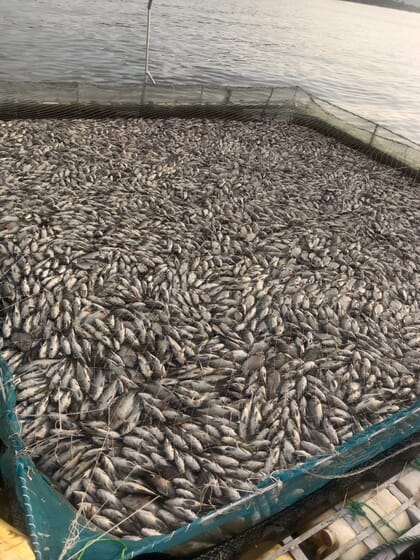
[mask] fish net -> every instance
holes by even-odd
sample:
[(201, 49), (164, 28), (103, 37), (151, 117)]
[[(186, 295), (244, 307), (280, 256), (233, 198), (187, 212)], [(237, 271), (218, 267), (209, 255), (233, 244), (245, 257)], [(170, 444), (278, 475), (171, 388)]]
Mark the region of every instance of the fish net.
[[(222, 541), (230, 542), (200, 557), (230, 559), (262, 529), (259, 524), (320, 488), (331, 478), (365, 462), (418, 431), (419, 320), (418, 275), (413, 247), (417, 244), (419, 145), (296, 88), (229, 88), (208, 86), (0, 83), (0, 88), (2, 171), (0, 253), (0, 351), (8, 363), (3, 365), (3, 476), (6, 487), (15, 489), (39, 559), (88, 560), (101, 552), (104, 560), (153, 552), (192, 556)], [(54, 522), (48, 514), (49, 504), (63, 513)], [(319, 478), (307, 474), (315, 468)]]
[[(418, 436), (409, 438), (403, 443), (384, 453), (377, 455), (375, 459), (362, 465), (357, 469), (335, 477), (321, 490), (316, 491), (280, 513), (273, 516), (269, 519), (245, 531), (237, 537), (230, 539), (195, 557), (195, 560), (233, 560), (240, 557), (258, 543), (265, 542), (281, 542), (294, 536), (298, 537), (299, 533), (296, 528), (303, 527), (315, 517), (341, 501), (346, 501), (362, 487), (366, 491), (367, 487), (374, 488), (385, 480), (404, 469), (409, 461), (417, 458), (420, 442)], [(316, 478), (316, 471), (311, 474)]]
[(181, 116), (186, 117), (242, 119), (260, 119), (267, 116), (300, 122), (307, 126), (313, 126), (325, 133), (333, 135), (365, 152), (384, 163), (394, 163), (400, 168), (419, 173), (420, 145), (376, 123), (310, 94), (300, 87), (228, 87), (212, 85), (145, 84), (135, 85), (122, 85), (102, 83), (54, 82), (21, 82), (0, 81), (0, 115), (2, 119), (48, 118), (161, 117)]

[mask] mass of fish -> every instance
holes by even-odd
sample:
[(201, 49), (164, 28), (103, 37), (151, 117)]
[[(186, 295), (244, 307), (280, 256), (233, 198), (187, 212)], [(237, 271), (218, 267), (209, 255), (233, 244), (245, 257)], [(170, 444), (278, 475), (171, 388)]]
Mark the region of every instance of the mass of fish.
[(243, 123), (239, 121), (118, 119), (13, 121), (0, 123), (0, 352), (13, 370), (23, 439), (38, 468), (52, 479), (76, 508), (99, 528), (119, 536), (161, 535), (254, 491), (256, 484), (276, 471), (289, 468), (313, 456), (328, 453), (356, 433), (411, 404), (419, 391), (420, 354), (419, 261), (420, 188), (416, 181), (308, 128), (269, 120)]

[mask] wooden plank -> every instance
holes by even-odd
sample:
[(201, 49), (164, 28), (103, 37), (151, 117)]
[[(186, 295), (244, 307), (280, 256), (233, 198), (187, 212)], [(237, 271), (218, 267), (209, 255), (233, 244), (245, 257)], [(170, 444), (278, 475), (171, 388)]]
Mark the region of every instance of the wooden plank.
[(419, 499), (416, 505), (420, 510), (420, 470), (413, 468), (411, 468), (401, 473), (401, 476), (397, 482), (395, 483), (399, 490), (408, 496), (410, 496), (414, 493), (418, 495)]
[[(415, 496), (409, 499), (404, 493), (400, 491), (396, 485), (399, 479), (404, 474), (404, 470), (369, 491), (364, 496), (364, 501), (368, 500), (383, 489), (387, 489), (393, 493), (398, 500), (403, 501), (401, 506), (388, 514), (385, 519), (390, 521), (405, 510), (416, 523), (419, 511), (415, 504), (419, 497)], [(340, 503), (333, 506), (336, 512), (320, 523), (295, 538), (289, 537), (284, 540), (284, 545), (280, 550), (276, 551), (276, 556), (267, 560), (274, 560), (283, 554), (290, 552), (294, 555), (297, 550), (303, 554), (299, 545), (327, 527), (338, 518), (345, 517), (346, 512), (344, 503)], [(364, 529), (357, 521), (351, 521), (360, 532), (356, 536), (356, 537), (328, 556), (323, 560), (337, 560), (343, 553), (354, 545), (363, 541), (366, 546), (370, 549), (376, 548), (377, 544), (373, 539), (376, 529), (370, 526)], [(378, 522), (378, 527), (382, 527), (382, 522)], [(305, 554), (302, 559), (307, 560)]]
[[(340, 503), (333, 506), (337, 511), (337, 512), (315, 526), (313, 528), (309, 529), (297, 537), (291, 542), (284, 545), (279, 551), (280, 554), (284, 554), (307, 540), (312, 536), (329, 526), (334, 521), (342, 516), (345, 509), (344, 503)], [(397, 481), (402, 473), (398, 473), (383, 483), (365, 494), (365, 500), (366, 500), (373, 496), (382, 489), (387, 488), (388, 485)]]
[[(343, 553), (353, 546), (363, 541), (367, 537), (371, 535), (376, 532), (376, 527), (369, 526), (360, 533), (354, 538), (332, 553), (324, 558), (324, 560), (336, 560), (340, 558)], [(384, 519), (389, 522), (396, 517), (401, 513), (405, 511), (415, 502), (416, 498), (412, 497), (399, 507), (394, 510), (387, 515)], [(376, 525), (379, 529), (383, 526), (383, 522), (379, 520)]]
[[(397, 487), (396, 484), (393, 483), (389, 484), (388, 489), (401, 503), (405, 502), (411, 496), (408, 496)], [(416, 499), (416, 502), (420, 497), (420, 493), (418, 494), (413, 494)]]
[[(307, 556), (305, 555), (299, 546), (295, 546), (289, 553), (293, 556), (294, 560), (308, 560)], [(295, 539), (290, 536), (283, 539), (284, 544), (288, 544), (290, 542), (294, 542)]]
[[(407, 509), (407, 514), (409, 515), (412, 525), (417, 525), (417, 523), (420, 523), (420, 510), (416, 504), (420, 498), (420, 492), (414, 495), (415, 500), (416, 500), (414, 504)], [(406, 501), (407, 497), (405, 493), (403, 493), (396, 485), (392, 484), (387, 489), (401, 502)]]

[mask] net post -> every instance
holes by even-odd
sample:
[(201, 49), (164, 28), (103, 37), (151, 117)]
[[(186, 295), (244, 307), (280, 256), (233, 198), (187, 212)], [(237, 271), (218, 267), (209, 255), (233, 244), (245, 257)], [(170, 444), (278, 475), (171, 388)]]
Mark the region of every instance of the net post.
[(376, 123), (369, 142), (369, 147), (371, 147), (379, 125)]
[(145, 104), (146, 94), (146, 90), (147, 86), (146, 81), (145, 81), (142, 86), (142, 91), (140, 101), (140, 105), (142, 108)]
[(296, 102), (297, 94), (299, 87), (300, 86), (295, 86), (292, 101), (292, 105), (296, 110)]
[(226, 87), (224, 100), (223, 101), (224, 104), (228, 105), (230, 101), (232, 91), (230, 87)]
[(149, 70), (149, 60), (150, 38), (150, 34), (151, 12), (152, 4), (153, 0), (149, 0), (147, 8), (147, 18), (146, 41), (145, 65), (144, 76), (144, 83), (146, 83), (148, 77), (154, 85), (156, 83), (151, 74)]
[(265, 102), (262, 108), (261, 115), (263, 118), (266, 114), (266, 110), (269, 104), (273, 94), (275, 88), (271, 87), (269, 93)]

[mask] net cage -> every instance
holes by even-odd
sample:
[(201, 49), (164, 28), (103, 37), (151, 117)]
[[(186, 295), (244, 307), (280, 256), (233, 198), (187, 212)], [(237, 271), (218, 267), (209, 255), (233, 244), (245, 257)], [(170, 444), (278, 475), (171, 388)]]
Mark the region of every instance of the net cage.
[[(107, 237), (107, 218), (96, 219), (89, 235), (94, 242), (86, 249), (85, 238), (69, 242), (62, 251), (59, 230), (61, 221), (66, 223), (66, 235), (79, 224), (67, 221), (66, 211), (82, 214), (92, 198), (85, 194), (83, 184), (64, 202), (56, 201), (49, 211), (47, 187), (50, 180), (58, 181), (64, 199), (67, 197), (71, 177), (51, 175), (43, 168), (31, 167), (22, 155), (28, 182), (18, 186), (22, 194), (14, 198), (13, 186), (7, 191), (11, 199), (2, 205), (0, 323), (2, 329), (0, 352), (5, 359), (0, 359), (1, 379), (0, 410), (2, 447), (0, 469), (5, 489), (9, 492), (14, 505), (10, 512), (10, 520), (29, 534), (37, 560), (105, 560), (148, 558), (147, 555), (168, 554), (175, 557), (234, 558), (237, 551), (235, 538), (254, 538), (260, 525), (319, 491), (342, 475), (367, 464), (396, 446), (414, 441), (417, 445), (420, 430), (420, 406), (418, 401), (418, 365), (415, 366), (418, 337), (418, 297), (414, 294), (413, 242), (407, 233), (415, 224), (415, 195), (420, 167), (420, 146), (381, 126), (304, 91), (301, 87), (223, 87), (213, 85), (140, 84), (140, 85), (0, 81), (0, 118), (4, 121), (2, 157), (12, 159), (18, 155), (27, 133), (35, 147), (39, 130), (35, 127), (29, 135), (24, 128), (16, 132), (16, 140), (6, 131), (11, 123), (37, 120), (69, 119), (69, 123), (85, 118), (95, 122), (123, 119), (125, 123), (136, 119), (154, 119), (164, 123), (172, 119), (263, 123), (263, 132), (257, 128), (254, 137), (261, 145), (272, 129), (265, 123), (277, 123), (317, 130), (366, 155), (357, 181), (363, 182), (362, 175), (371, 165), (379, 181), (388, 180), (385, 164), (398, 169), (392, 170), (386, 187), (398, 189), (402, 181), (409, 181), (403, 204), (408, 208), (395, 242), (404, 254), (399, 265), (408, 267), (407, 277), (413, 284), (396, 288), (390, 317), (398, 322), (402, 353), (394, 355), (388, 338), (395, 335), (388, 314), (382, 323), (378, 319), (387, 312), (385, 298), (375, 295), (376, 285), (388, 290), (385, 278), (392, 270), (387, 258), (385, 263), (377, 250), (377, 242), (393, 244), (394, 239), (388, 230), (389, 222), (372, 232), (370, 208), (364, 215), (363, 204), (352, 206), (352, 191), (348, 192), (340, 219), (346, 221), (352, 212), (360, 213), (360, 222), (357, 222), (358, 232), (374, 239), (372, 253), (358, 261), (352, 253), (348, 260), (342, 261), (333, 274), (345, 273), (345, 267), (353, 266), (358, 280), (367, 285), (357, 287), (371, 295), (366, 296), (362, 307), (352, 311), (349, 301), (340, 300), (349, 296), (335, 291), (322, 311), (330, 315), (317, 317), (316, 324), (322, 324), (319, 345), (324, 347), (320, 356), (316, 357), (308, 333), (316, 328), (304, 319), (312, 312), (312, 292), (309, 290), (307, 298), (293, 293), (289, 301), (287, 294), (276, 304), (272, 298), (270, 306), (277, 308), (286, 325), (271, 317), (267, 328), (265, 302), (257, 305), (258, 297), (266, 297), (264, 281), (256, 279), (250, 292), (241, 295), (248, 303), (242, 317), (236, 318), (234, 338), (253, 329), (259, 334), (246, 342), (251, 349), (246, 356), (242, 352), (238, 369), (230, 372), (233, 356), (241, 355), (231, 345), (229, 357), (212, 355), (209, 350), (198, 362), (201, 371), (225, 369), (229, 372), (224, 382), (234, 386), (235, 376), (242, 372), (246, 383), (254, 383), (249, 399), (240, 400), (240, 411), (233, 411), (234, 423), (239, 423), (258, 405), (259, 385), (268, 383), (266, 376), (278, 367), (284, 376), (273, 390), (288, 413), (274, 423), (266, 438), (282, 435), (272, 449), (278, 448), (280, 453), (299, 456), (290, 462), (265, 457), (265, 470), (246, 490), (235, 494), (229, 488), (211, 512), (208, 509), (188, 520), (189, 513), (178, 504), (172, 507), (180, 512), (182, 523), (164, 532), (161, 518), (153, 535), (151, 519), (143, 513), (143, 502), (130, 511), (149, 529), (140, 540), (113, 532), (126, 519), (118, 513), (118, 503), (112, 501), (123, 481), (111, 487), (103, 466), (108, 464), (103, 456), (115, 452), (114, 447), (101, 448), (101, 464), (96, 456), (87, 478), (106, 491), (97, 512), (85, 518), (82, 509), (75, 509), (63, 495), (61, 476), (50, 478), (44, 472), (54, 463), (54, 456), (63, 453), (70, 463), (79, 457), (82, 463), (83, 452), (78, 446), (76, 428), (70, 420), (72, 414), (87, 415), (97, 431), (89, 435), (96, 442), (101, 435), (102, 423), (107, 430), (121, 411), (111, 398), (100, 427), (98, 417), (89, 418), (90, 411), (78, 408), (74, 395), (85, 386), (94, 387), (97, 378), (104, 377), (104, 386), (118, 384), (114, 372), (124, 377), (124, 367), (138, 375), (128, 382), (130, 398), (144, 383), (148, 392), (155, 382), (167, 391), (158, 405), (158, 395), (154, 392), (141, 403), (145, 412), (152, 410), (151, 416), (134, 417), (134, 425), (146, 419), (146, 425), (162, 427), (166, 437), (159, 443), (166, 453), (151, 479), (146, 454), (153, 455), (150, 446), (133, 450), (122, 459), (131, 461), (130, 484), (141, 475), (136, 470), (136, 456), (143, 466), (147, 482), (142, 487), (152, 506), (155, 499), (178, 499), (172, 492), (153, 485), (163, 472), (170, 482), (171, 477), (180, 479), (180, 472), (190, 468), (195, 472), (209, 468), (208, 479), (221, 479), (223, 468), (228, 473), (243, 460), (227, 456), (223, 461), (219, 450), (219, 464), (211, 466), (206, 458), (200, 463), (200, 450), (208, 458), (212, 446), (217, 446), (213, 435), (207, 447), (181, 431), (186, 442), (179, 442), (175, 414), (166, 416), (159, 411), (176, 393), (177, 406), (189, 419), (190, 429), (200, 409), (194, 401), (197, 391), (187, 396), (176, 393), (176, 386), (159, 381), (172, 374), (181, 387), (180, 370), (189, 384), (187, 365), (195, 360), (182, 339), (174, 339), (171, 319), (164, 315), (163, 301), (175, 316), (179, 312), (167, 292), (169, 287), (156, 291), (152, 279), (158, 278), (166, 260), (180, 267), (190, 257), (181, 252), (196, 250), (192, 242), (183, 249), (178, 241), (164, 238), (170, 249), (163, 245), (157, 254), (148, 248), (148, 235), (130, 238), (130, 230), (137, 227), (124, 222), (127, 212), (141, 210), (140, 205), (130, 210), (130, 201), (122, 203), (121, 211), (111, 217), (121, 224), (127, 247), (120, 251), (110, 235)], [(327, 266), (320, 262), (324, 255), (315, 252), (316, 244), (306, 238), (305, 227), (293, 205), (301, 190), (284, 193), (291, 210), (277, 236), (288, 240), (279, 249), (275, 226), (270, 233), (274, 237), (262, 245), (248, 245), (258, 238), (249, 222), (240, 230), (238, 250), (251, 262), (261, 246), (264, 245), (264, 257), (252, 264), (263, 278), (259, 267), (287, 267), (290, 258), (303, 271), (317, 278), (315, 271)], [(363, 401), (363, 392), (352, 401), (353, 419), (345, 409), (332, 414), (329, 409), (339, 410), (342, 401), (322, 395), (315, 370), (336, 371), (347, 376), (351, 393), (359, 383), (370, 396)], [(356, 422), (350, 438), (343, 428), (345, 437), (332, 447), (320, 443), (325, 436), (318, 436), (316, 445), (306, 441), (306, 448), (299, 449), (300, 436), (293, 426), (300, 425), (292, 403), (300, 392), (309, 411), (309, 432), (304, 437), (315, 437), (314, 431), (337, 422), (331, 433), (337, 437), (338, 426), (346, 425), (346, 422)], [(45, 387), (37, 378), (59, 379), (72, 370), (78, 383), (69, 386), (70, 403), (65, 411), (64, 393), (54, 392), (54, 422), (48, 424), (50, 435), (36, 419), (51, 415), (48, 406), (39, 412)], [(245, 198), (257, 221), (264, 189), (272, 187), (264, 165)], [(180, 185), (184, 181), (193, 182), (194, 176), (178, 177), (174, 171), (164, 203), (173, 197), (179, 210), (189, 205), (189, 193)], [(25, 320), (39, 312), (37, 320), (52, 321), (58, 326), (32, 335), (32, 320), (25, 326)], [(313, 172), (310, 166), (303, 170), (298, 165), (305, 152), (296, 150), (297, 163), (290, 164), (282, 176), (287, 184), (290, 175)], [(180, 221), (187, 219), (165, 211), (154, 198), (147, 209), (159, 215), (159, 220)], [(281, 362), (259, 361), (261, 354), (269, 351), (266, 341), (275, 337)], [(203, 243), (222, 243), (217, 236), (227, 226), (203, 227)], [(39, 181), (38, 194), (30, 209), (25, 210), (22, 202), (27, 186)], [(235, 436), (224, 419), (219, 423), (227, 428), (219, 428), (224, 447), (234, 454), (232, 441)], [(196, 198), (186, 212), (197, 212), (202, 223), (213, 210)], [(98, 518), (102, 510), (110, 511), (109, 502), (117, 510), (108, 530), (105, 524), (98, 529)], [(155, 175), (166, 174), (160, 169), (142, 171), (143, 187), (155, 188)], [(105, 197), (114, 184), (124, 183), (124, 177), (112, 173), (97, 197)], [(84, 345), (77, 329), (87, 323), (87, 335), (97, 336), (97, 346)], [(241, 440), (251, 441), (257, 430), (247, 416)], [(403, 396), (401, 411), (398, 405), (381, 402), (380, 393)], [(375, 332), (376, 344), (384, 346), (380, 357), (377, 349), (371, 354), (367, 344), (370, 332)], [(135, 265), (137, 283), (130, 287), (124, 277), (127, 268)], [(217, 304), (210, 314), (198, 307), (204, 315), (197, 320), (211, 325), (217, 315)], [(191, 480), (178, 494), (187, 502), (194, 494)], [(32, 371), (29, 356), (35, 347), (38, 361), (33, 366), (40, 374), (34, 377), (25, 377)], [(110, 275), (118, 275), (122, 288), (106, 291)], [(222, 248), (209, 266), (216, 269), (225, 267)], [(65, 324), (81, 312), (79, 306), (88, 308), (76, 328)], [(77, 253), (75, 280), (67, 276), (66, 267)], [(102, 260), (101, 251), (110, 250), (98, 273), (90, 259)], [(343, 232), (346, 225), (335, 219), (328, 226), (331, 231)], [(229, 333), (215, 325), (218, 344), (229, 338)], [(258, 462), (263, 452), (257, 446), (245, 460)], [(209, 173), (223, 165), (215, 161), (200, 163)], [(126, 329), (125, 334), (110, 340), (110, 327)], [(127, 437), (116, 432), (126, 425), (119, 421), (109, 437), (117, 439)], [(332, 194), (332, 187), (319, 184), (325, 189), (323, 203), (336, 195)], [(289, 376), (287, 367), (297, 368), (300, 385)], [(135, 400), (123, 407), (128, 417), (139, 403)], [(262, 313), (259, 332), (252, 322), (254, 313)], [(112, 313), (105, 316), (100, 299), (108, 300)], [(188, 282), (195, 282), (198, 269), (187, 270)], [(226, 174), (233, 170), (229, 166), (216, 188), (226, 188)], [(152, 154), (149, 164), (153, 167), (153, 150), (159, 150), (150, 139), (147, 148)], [(94, 183), (89, 170), (84, 177), (90, 189)], [(27, 394), (28, 417), (24, 417), (22, 402)], [(234, 544), (206, 552), (208, 549), (227, 541)], [(355, 242), (347, 231), (343, 236), (348, 246)], [(47, 447), (52, 431), (55, 437), (55, 449)], [(139, 487), (126, 486), (129, 495), (140, 492)], [(90, 388), (90, 407), (99, 392)], [(339, 352), (341, 362), (333, 364), (333, 350)], [(372, 323), (379, 323), (385, 334), (378, 335)], [(303, 138), (314, 149), (318, 149), (312, 137)], [(303, 249), (293, 244), (296, 237), (306, 244)], [(139, 196), (140, 190), (129, 191), (131, 201)], [(229, 417), (229, 409), (218, 410), (223, 419)], [(368, 268), (372, 259), (379, 259), (376, 268)], [(215, 188), (209, 192), (218, 201), (219, 191)], [(381, 379), (378, 386), (372, 385), (372, 376)], [(194, 298), (183, 304), (194, 309)], [(186, 223), (192, 227), (195, 223), (189, 214)], [(153, 236), (154, 221), (146, 225)], [(86, 381), (85, 365), (93, 378)], [(230, 208), (229, 196), (220, 202)], [(60, 463), (60, 473), (66, 476), (65, 465)], [(327, 146), (336, 158), (333, 142)], [(25, 299), (36, 307), (24, 308)], [(159, 348), (166, 359), (157, 360)], [(32, 269), (39, 281), (31, 282)], [(345, 177), (338, 187), (345, 191)], [(45, 294), (38, 310), (38, 296)], [(98, 289), (98, 277), (106, 277)], [(48, 460), (42, 462), (42, 453), (48, 453)], [(293, 451), (290, 450), (289, 436), (293, 439)], [(31, 457), (38, 445), (36, 461)], [(10, 174), (3, 184), (11, 185)], [(50, 310), (42, 315), (43, 304)], [(272, 283), (282, 282), (280, 274)], [(309, 339), (302, 342), (301, 331)], [(215, 137), (222, 134), (221, 129), (214, 132)], [(383, 203), (393, 209), (392, 201)], [(338, 317), (341, 322), (334, 327), (334, 321)], [(209, 383), (218, 385), (214, 376)], [(400, 218), (394, 213), (390, 218), (396, 220)], [(348, 364), (350, 375), (342, 364)], [(231, 259), (238, 263), (242, 256)], [(158, 516), (158, 508), (150, 511)], [(33, 436), (38, 428), (42, 434)], [(321, 300), (313, 305), (322, 307)], [(99, 238), (106, 237), (102, 246)], [(188, 341), (189, 329), (184, 332)], [(122, 355), (122, 347), (129, 346)], [(290, 160), (295, 148), (289, 152)]]
[(123, 85), (101, 83), (53, 82), (16, 82), (0, 81), (0, 114), (2, 118), (104, 117), (173, 116), (243, 118), (280, 117), (313, 126), (348, 141), (362, 149), (381, 156), (381, 160), (392, 162), (417, 174), (419, 170), (420, 146), (380, 125), (310, 94), (298, 86), (292, 87), (229, 87), (210, 85), (147, 84)]
[[(51, 485), (49, 480), (37, 471), (20, 437), (19, 422), (14, 411), (16, 398), (12, 375), (5, 361), (1, 360), (2, 383), (1, 388), (1, 439), (3, 447), (0, 466), (3, 482), (15, 495), (16, 500), (15, 511), (11, 513), (11, 520), (29, 532), (37, 559), (43, 560), (84, 558), (93, 560), (100, 556), (104, 560), (116, 560), (120, 558), (146, 558), (146, 554), (169, 552), (175, 556), (192, 554), (201, 548), (205, 549), (233, 538), (271, 518), (305, 497), (309, 496), (344, 473), (348, 472), (404, 442), (417, 441), (420, 427), (420, 404), (396, 414), (355, 436), (336, 450), (333, 455), (320, 456), (307, 461), (304, 465), (275, 474), (262, 482), (253, 494), (224, 507), (165, 536), (144, 539), (139, 542), (108, 537), (82, 521), (75, 511)], [(209, 553), (202, 558), (218, 558)]]

